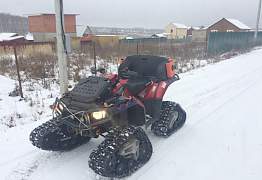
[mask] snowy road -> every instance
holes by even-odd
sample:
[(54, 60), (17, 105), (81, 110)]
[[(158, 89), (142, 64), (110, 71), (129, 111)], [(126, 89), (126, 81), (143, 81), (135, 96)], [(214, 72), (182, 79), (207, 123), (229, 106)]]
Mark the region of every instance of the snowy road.
[[(262, 93), (262, 50), (255, 50), (253, 52), (193, 71), (181, 75), (181, 80), (172, 85), (167, 92), (165, 99), (177, 101), (186, 109), (188, 116), (186, 125), (178, 132), (169, 138), (164, 139), (153, 136), (150, 131), (147, 132), (152, 142), (154, 148), (154, 152), (151, 161), (130, 177), (125, 179), (134, 180), (144, 180), (148, 179), (161, 180), (188, 180), (192, 179), (197, 180), (230, 180), (235, 179), (242, 180), (262, 180), (262, 174)], [(60, 179), (67, 180), (71, 179), (84, 180), (95, 179), (99, 178), (88, 168), (88, 157), (93, 148), (97, 146), (102, 139), (94, 140), (70, 152), (62, 153), (47, 152), (39, 150), (33, 147), (28, 140), (28, 133), (41, 122), (37, 122), (32, 124), (17, 127), (10, 129), (2, 134), (0, 140), (0, 179), (13, 180), (53, 180)]]

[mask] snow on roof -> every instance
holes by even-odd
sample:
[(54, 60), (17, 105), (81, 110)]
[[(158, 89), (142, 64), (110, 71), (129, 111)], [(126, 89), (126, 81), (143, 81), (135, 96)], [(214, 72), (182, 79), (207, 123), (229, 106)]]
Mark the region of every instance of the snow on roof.
[(115, 35), (111, 34), (113, 35), (109, 34), (103, 34), (105, 35), (101, 34), (99, 35), (94, 35), (97, 37), (118, 37), (120, 35)]
[(166, 38), (167, 36), (167, 34), (165, 33), (159, 33), (157, 34), (153, 34), (152, 37)]
[(198, 27), (191, 27), (195, 30), (200, 30), (202, 28)]
[(29, 41), (33, 41), (34, 39), (33, 35), (31, 33), (27, 33), (25, 37), (25, 39)]
[(250, 30), (251, 28), (246, 25), (240, 21), (236, 19), (228, 18), (224, 18), (231, 23), (236, 26), (240, 29)]
[(0, 33), (0, 41), (8, 41), (8, 39), (13, 37), (18, 35), (16, 34), (18, 33)]
[(200, 30), (202, 28), (200, 27), (195, 26), (191, 26), (187, 28), (189, 29), (188, 30), (192, 29), (193, 30)]
[(130, 36), (128, 36), (123, 39), (129, 40), (133, 40), (134, 38)]
[(180, 28), (186, 28), (187, 30), (188, 27), (186, 25), (178, 23), (170, 23), (173, 24), (175, 27)]
[(18, 39), (24, 38), (24, 36), (13, 36), (15, 37), (10, 37), (2, 41), (10, 41)]
[[(56, 15), (53, 13), (36, 13), (34, 14), (27, 14), (27, 16), (51, 16), (49, 15), (54, 16)], [(63, 15), (66, 15), (64, 16), (73, 15), (77, 16), (80, 14), (71, 13), (67, 13)]]

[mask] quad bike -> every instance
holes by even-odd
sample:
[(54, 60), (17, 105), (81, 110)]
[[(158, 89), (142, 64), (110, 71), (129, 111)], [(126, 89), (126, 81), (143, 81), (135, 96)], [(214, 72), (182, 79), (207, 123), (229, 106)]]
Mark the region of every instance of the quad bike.
[[(151, 127), (152, 132), (158, 136), (167, 137), (182, 127), (186, 119), (186, 113), (178, 103), (167, 101), (162, 101), (164, 95), (169, 85), (179, 79), (173, 69), (173, 60), (168, 58), (154, 56), (138, 55), (127, 57), (119, 67), (118, 74), (105, 75), (104, 68), (98, 71), (103, 73), (103, 77), (91, 76), (82, 80), (69, 92), (63, 95), (60, 99), (56, 99), (53, 108), (54, 117), (50, 120), (33, 130), (30, 135), (30, 140), (34, 146), (44, 150), (57, 151), (64, 151), (72, 149), (88, 141), (92, 138), (105, 137), (104, 141), (90, 154), (89, 167), (98, 174), (105, 177), (119, 178), (131, 175), (135, 171), (144, 165), (150, 158), (152, 154), (152, 146), (150, 141), (143, 129), (139, 126)], [(95, 68), (94, 72), (96, 75), (97, 71)]]

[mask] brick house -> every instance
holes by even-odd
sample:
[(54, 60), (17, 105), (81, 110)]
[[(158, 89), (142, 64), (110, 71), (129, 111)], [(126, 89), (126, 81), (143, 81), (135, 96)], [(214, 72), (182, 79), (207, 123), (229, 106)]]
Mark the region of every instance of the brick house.
[(222, 19), (208, 27), (207, 32), (244, 32), (249, 31), (252, 29), (240, 21), (235, 19), (226, 18), (222, 18)]
[[(56, 33), (56, 19), (55, 14), (38, 14), (36, 15), (32, 15), (28, 16), (28, 18), (29, 32), (33, 35), (35, 43), (36, 42), (50, 42), (55, 41)], [(76, 27), (76, 14), (65, 14), (64, 17), (65, 29), (65, 33), (71, 37), (75, 37), (77, 36)]]

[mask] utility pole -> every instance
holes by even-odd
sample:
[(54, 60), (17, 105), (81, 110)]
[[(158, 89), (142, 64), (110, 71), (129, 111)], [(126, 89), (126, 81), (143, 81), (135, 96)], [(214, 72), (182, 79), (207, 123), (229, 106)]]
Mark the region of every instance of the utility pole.
[(254, 38), (257, 39), (257, 37), (259, 29), (259, 25), (261, 10), (261, 0), (259, 0), (258, 12), (257, 16), (256, 25), (256, 29), (255, 33)]
[(59, 70), (59, 75), (60, 89), (60, 93), (61, 95), (67, 92), (68, 92), (68, 79), (67, 64), (67, 60), (66, 41), (64, 25), (64, 19), (63, 4), (63, 0), (55, 0), (55, 4), (56, 20), (56, 33), (57, 47), (57, 51)]

